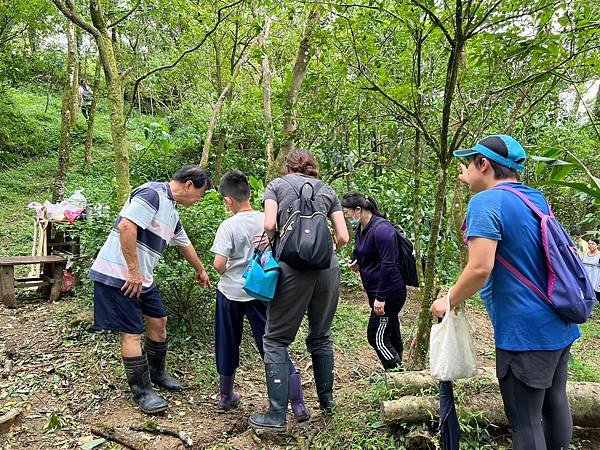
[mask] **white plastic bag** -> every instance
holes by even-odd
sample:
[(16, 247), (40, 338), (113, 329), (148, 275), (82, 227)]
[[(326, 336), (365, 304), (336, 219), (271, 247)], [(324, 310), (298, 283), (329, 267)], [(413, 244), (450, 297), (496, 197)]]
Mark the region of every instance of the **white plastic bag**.
[(472, 330), (462, 308), (450, 309), (450, 290), (447, 296), (448, 301), (445, 315), (441, 323), (432, 325), (430, 336), (430, 367), (432, 376), (436, 379), (442, 381), (450, 381), (463, 378), (469, 378), (475, 376), (477, 372), (475, 353), (472, 337)]

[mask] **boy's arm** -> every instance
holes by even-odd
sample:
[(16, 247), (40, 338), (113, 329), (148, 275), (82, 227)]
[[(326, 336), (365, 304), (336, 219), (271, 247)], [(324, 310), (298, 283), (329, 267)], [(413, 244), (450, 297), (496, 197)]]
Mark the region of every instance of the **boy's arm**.
[(213, 266), (217, 272), (221, 275), (225, 272), (228, 259), (228, 258), (222, 255), (216, 254), (215, 255), (213, 263)]

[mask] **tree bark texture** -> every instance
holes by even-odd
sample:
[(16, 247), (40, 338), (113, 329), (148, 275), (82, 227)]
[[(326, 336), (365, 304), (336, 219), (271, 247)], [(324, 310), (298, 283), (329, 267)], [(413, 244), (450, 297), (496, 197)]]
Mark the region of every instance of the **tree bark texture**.
[(257, 46), (261, 39), (265, 40), (269, 32), (270, 22), (265, 22), (265, 24), (258, 35), (254, 38), (245, 51), (245, 53), (234, 66), (229, 82), (221, 92), (213, 108), (203, 147), (202, 155), (200, 162), (200, 166), (207, 167), (208, 164), (212, 139), (217, 122), (218, 116), (221, 110), (226, 97), (230, 94), (239, 75), (243, 66), (247, 63), (252, 53), (252, 50)]
[(73, 90), (78, 88), (74, 82), (77, 60), (76, 56), (75, 25), (71, 21), (67, 21), (67, 50), (66, 75), (61, 106), (61, 127), (58, 157), (58, 164), (52, 198), (52, 202), (57, 202), (63, 199), (65, 183), (68, 170), (70, 147), (70, 132), (72, 124), (73, 107), (72, 109)]
[(416, 340), (411, 362), (414, 368), (423, 368), (425, 364), (429, 343), (431, 319), (430, 307), (438, 291), (434, 286), (436, 275), (436, 265), (438, 250), (438, 239), (440, 235), (442, 217), (445, 207), (445, 202), (449, 162), (452, 156), (453, 145), (456, 141), (456, 134), (460, 130), (455, 130), (455, 136), (450, 140), (450, 125), (452, 106), (458, 81), (460, 68), (463, 61), (462, 57), (467, 38), (464, 33), (463, 1), (457, 1), (455, 9), (454, 20), (455, 32), (447, 65), (447, 69), (439, 139), (439, 146), (436, 150), (440, 166), (440, 179), (436, 192), (434, 214), (427, 250), (424, 287), (421, 299), (421, 309), (419, 314)]
[[(271, 104), (271, 84), (272, 76), (268, 54), (264, 49), (266, 42), (266, 35), (259, 40), (259, 45), (263, 50), (263, 56), (261, 60), (262, 78), (263, 108), (263, 115), (265, 123), (266, 138), (265, 147), (265, 159), (267, 168), (271, 167), (274, 162), (274, 131)], [(265, 18), (265, 22), (264, 27), (266, 28), (271, 26), (272, 19), (268, 14)]]
[(92, 102), (90, 106), (89, 114), (87, 122), (87, 129), (85, 147), (84, 146), (85, 162), (90, 165), (92, 161), (92, 154), (93, 136), (95, 115), (97, 104), (97, 100), (99, 95), (98, 91), (100, 86), (100, 79), (102, 64), (99, 57), (96, 63), (93, 87), (93, 93)]
[(411, 363), (414, 368), (421, 368), (425, 367), (426, 360), (429, 344), (429, 339), (432, 315), (431, 316), (430, 307), (438, 290), (434, 285), (435, 277), (436, 262), (438, 250), (438, 240), (440, 233), (445, 200), (448, 171), (447, 167), (442, 167), (438, 174), (440, 174), (439, 181), (435, 195), (434, 214), (430, 234), (430, 238), (427, 248), (426, 259), (425, 280), (421, 300), (421, 308), (419, 313), (416, 337), (416, 341), (411, 358)]
[(223, 155), (227, 138), (227, 133), (224, 131), (220, 131), (218, 135), (218, 139), (217, 144), (215, 155), (215, 183), (219, 183), (221, 177), (223, 172)]
[[(383, 402), (381, 410), (382, 418), (385, 422), (422, 422), (431, 420), (430, 412), (437, 421), (439, 417), (439, 398), (435, 396), (420, 396), (415, 394), (426, 390), (437, 389), (439, 382), (431, 377), (427, 371), (415, 372), (393, 373), (386, 374), (386, 381), (388, 386), (398, 389), (403, 398)], [(457, 395), (455, 399), (459, 417), (468, 421), (474, 419), (486, 421), (502, 427), (508, 426), (494, 368), (483, 368), (477, 376), (471, 379), (459, 380), (453, 383), (456, 392), (462, 391), (463, 395)], [(567, 382), (567, 393), (575, 426), (586, 427), (597, 427), (600, 423), (600, 383), (576, 382)]]
[(129, 194), (130, 189), (129, 156), (126, 138), (126, 131), (124, 117), (123, 79), (118, 70), (112, 39), (101, 6), (100, 0), (89, 0), (89, 6), (92, 23), (87, 22), (78, 12), (75, 5), (72, 1), (52, 0), (61, 13), (93, 36), (97, 46), (106, 81), (108, 98), (110, 109), (111, 131), (115, 156), (116, 188), (117, 203), (123, 204)]
[(296, 114), (296, 106), (298, 101), (300, 89), (308, 69), (309, 63), (315, 51), (311, 39), (320, 22), (319, 2), (315, 2), (314, 7), (309, 16), (298, 50), (295, 63), (292, 72), (291, 83), (288, 92), (284, 115), (284, 123), (283, 130), (284, 136), (277, 157), (267, 169), (267, 181), (271, 180), (281, 175), (285, 158), (295, 147), (295, 138), (297, 129)]

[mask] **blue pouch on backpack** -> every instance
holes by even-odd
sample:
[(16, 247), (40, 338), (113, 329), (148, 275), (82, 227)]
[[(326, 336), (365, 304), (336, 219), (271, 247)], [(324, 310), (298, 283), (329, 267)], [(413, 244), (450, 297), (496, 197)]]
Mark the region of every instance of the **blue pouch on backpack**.
[(243, 286), (244, 291), (254, 298), (266, 302), (272, 301), (274, 297), (280, 271), (280, 267), (277, 261), (273, 256), (271, 251), (260, 251), (257, 249), (254, 254), (243, 275), (245, 282)]

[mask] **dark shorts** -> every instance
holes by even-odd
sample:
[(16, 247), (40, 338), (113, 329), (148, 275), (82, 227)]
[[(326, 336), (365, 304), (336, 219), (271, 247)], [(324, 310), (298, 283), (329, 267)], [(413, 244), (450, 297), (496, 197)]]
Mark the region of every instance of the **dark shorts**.
[(552, 385), (554, 376), (557, 368), (563, 366), (568, 359), (571, 345), (562, 349), (549, 351), (507, 351), (496, 347), (496, 366), (497, 378), (501, 380), (508, 374), (509, 368), (516, 378), (529, 387), (536, 389), (549, 389)]
[(142, 293), (139, 298), (131, 298), (124, 296), (120, 289), (98, 282), (94, 282), (94, 330), (108, 330), (118, 332), (134, 334), (142, 334), (144, 330), (144, 321), (143, 316), (158, 318), (166, 317), (168, 313), (162, 301), (158, 288), (154, 285), (147, 291)]

